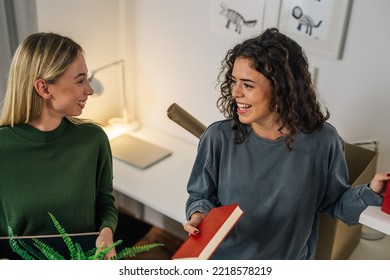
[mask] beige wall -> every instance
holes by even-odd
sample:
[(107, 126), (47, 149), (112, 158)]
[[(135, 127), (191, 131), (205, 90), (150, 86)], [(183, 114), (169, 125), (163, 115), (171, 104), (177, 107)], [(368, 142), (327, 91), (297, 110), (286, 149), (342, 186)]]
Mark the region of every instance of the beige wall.
[[(119, 2), (110, 0), (85, 0), (81, 1), (75, 0), (36, 0), (37, 4), (38, 24), (39, 31), (48, 32), (56, 32), (71, 37), (82, 46), (85, 51), (86, 60), (89, 70), (96, 68), (121, 58), (119, 51), (119, 22), (118, 18), (119, 12)], [(112, 67), (96, 75), (104, 83), (105, 89), (105, 93), (99, 97), (94, 96), (89, 99), (83, 114), (83, 117), (95, 119), (93, 120), (104, 123), (110, 118), (118, 115), (119, 111), (120, 75), (120, 67)]]

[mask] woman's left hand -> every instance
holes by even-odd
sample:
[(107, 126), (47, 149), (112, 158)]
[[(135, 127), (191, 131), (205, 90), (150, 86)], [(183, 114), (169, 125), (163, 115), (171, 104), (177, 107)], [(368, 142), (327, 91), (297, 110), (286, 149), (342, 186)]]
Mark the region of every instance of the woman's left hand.
[(384, 196), (384, 195), (386, 188), (387, 181), (390, 180), (390, 173), (377, 173), (374, 177), (370, 183), (370, 186), (371, 190), (375, 192), (379, 195)]
[[(113, 233), (111, 229), (107, 227), (106, 227), (102, 229), (99, 235), (96, 240), (96, 247), (99, 248), (105, 248), (113, 244)], [(113, 248), (106, 254), (105, 259), (109, 259), (117, 254), (115, 248)]]

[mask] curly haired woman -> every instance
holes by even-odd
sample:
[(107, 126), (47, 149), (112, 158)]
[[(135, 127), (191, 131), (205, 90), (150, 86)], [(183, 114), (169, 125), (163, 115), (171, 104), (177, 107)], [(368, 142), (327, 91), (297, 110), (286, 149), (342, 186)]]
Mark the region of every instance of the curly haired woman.
[(183, 228), (191, 234), (200, 234), (196, 227), (211, 208), (238, 202), (245, 214), (214, 254), (214, 259), (313, 259), (315, 255), (319, 212), (325, 212), (344, 221), (350, 225), (358, 223), (360, 213), (369, 205), (381, 205), (386, 182), (390, 178), (390, 174), (380, 173), (368, 184), (352, 188), (348, 184), (348, 174), (344, 153), (344, 143), (334, 127), (327, 123), (330, 114), (320, 106), (313, 86), (306, 56), (298, 44), (275, 29), (268, 29), (259, 36), (249, 39), (229, 50), (223, 62), (219, 77), (222, 96), (218, 99), (218, 107), (227, 119), (211, 124), (202, 136), (198, 148), (198, 152), (188, 184), (189, 197), (186, 207), (187, 223)]

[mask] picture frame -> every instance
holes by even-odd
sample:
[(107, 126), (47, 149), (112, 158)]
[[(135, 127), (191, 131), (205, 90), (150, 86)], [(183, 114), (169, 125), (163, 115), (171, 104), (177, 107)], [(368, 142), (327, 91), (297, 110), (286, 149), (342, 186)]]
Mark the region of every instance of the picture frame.
[(266, 0), (210, 0), (209, 18), (210, 32), (223, 36), (240, 39), (247, 38), (260, 33), (263, 29), (264, 17), (265, 19)]
[(280, 7), (278, 25), (278, 30), (295, 40), (301, 45), (308, 54), (319, 55), (327, 58), (336, 59), (341, 59), (349, 18), (351, 4), (352, 0), (280, 0)]

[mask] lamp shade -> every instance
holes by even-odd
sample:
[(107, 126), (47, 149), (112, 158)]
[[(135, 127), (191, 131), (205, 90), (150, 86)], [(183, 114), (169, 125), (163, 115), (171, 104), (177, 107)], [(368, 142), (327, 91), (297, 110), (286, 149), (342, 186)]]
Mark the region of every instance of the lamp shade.
[(88, 79), (89, 82), (93, 90), (94, 90), (94, 94), (98, 96), (102, 95), (104, 91), (104, 85), (96, 78), (92, 76), (92, 77)]
[[(95, 69), (91, 70), (88, 81), (93, 89), (96, 96), (102, 95), (104, 92), (104, 85), (96, 76), (97, 73), (107, 68), (112, 67), (117, 65), (120, 66), (121, 72), (121, 82), (122, 88), (120, 96), (121, 114), (120, 118), (115, 117), (108, 120), (108, 123), (113, 126), (118, 126), (125, 127), (129, 131), (133, 131), (138, 130), (140, 126), (139, 122), (137, 122), (135, 112), (135, 98), (133, 93), (131, 96), (131, 103), (129, 104), (126, 94), (125, 75), (125, 62), (122, 58), (122, 60), (118, 60)], [(128, 105), (131, 105), (132, 110), (128, 110)]]

